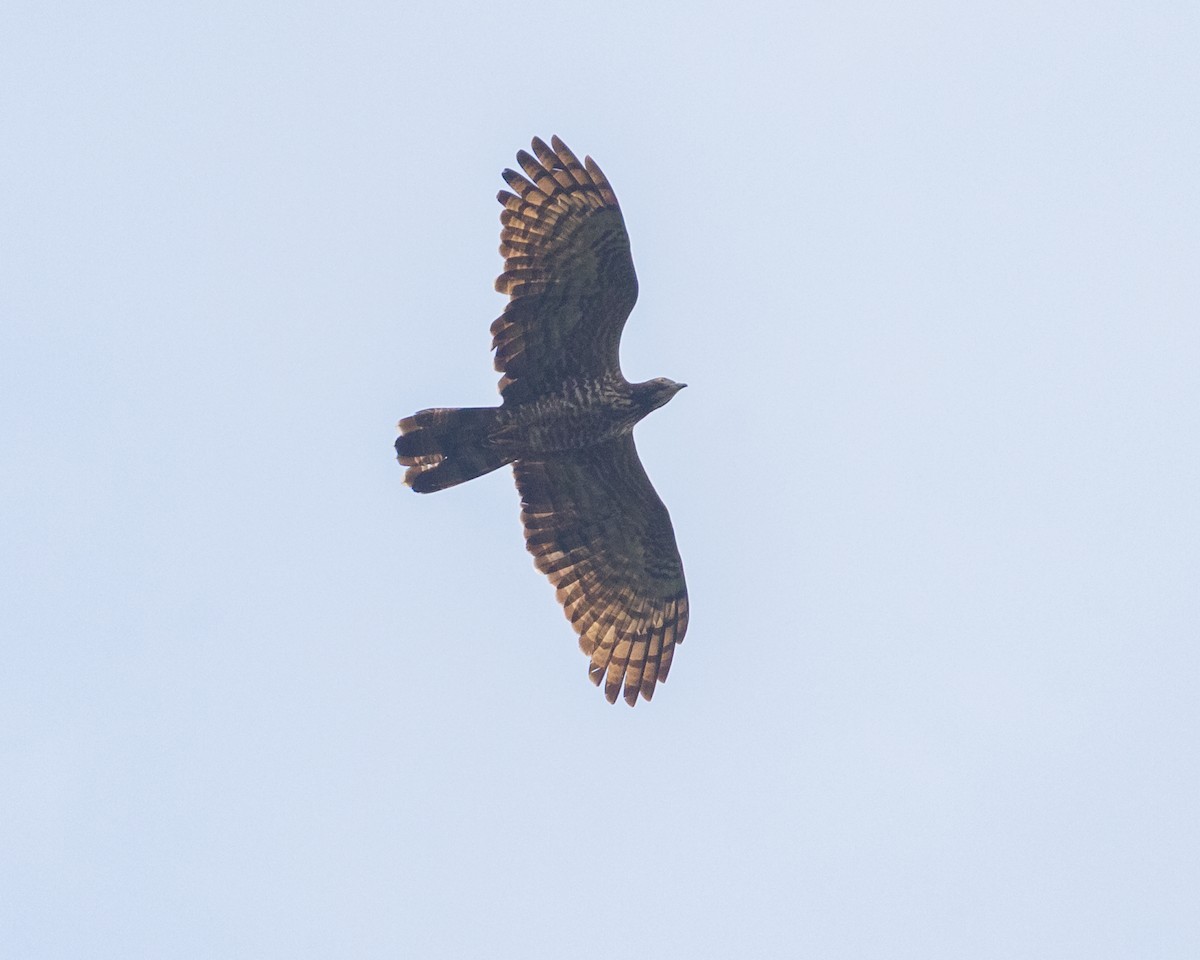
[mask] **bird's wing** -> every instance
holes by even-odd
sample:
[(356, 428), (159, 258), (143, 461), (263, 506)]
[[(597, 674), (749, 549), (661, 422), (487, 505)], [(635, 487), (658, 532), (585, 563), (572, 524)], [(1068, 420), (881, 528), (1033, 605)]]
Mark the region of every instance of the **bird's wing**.
[(571, 378), (619, 374), (619, 342), (622, 329), (637, 297), (637, 282), (622, 214), (612, 188), (598, 166), (587, 156), (582, 164), (556, 136), (549, 146), (537, 137), (531, 142), (536, 157), (521, 150), (516, 157), (526, 176), (507, 168), (502, 175), (514, 192), (501, 191), (501, 253), (505, 259), (504, 272), (497, 278), (496, 289), (511, 298), (502, 315), (491, 325), (496, 369), (501, 372), (500, 391), (507, 402), (520, 403), (560, 389)]
[(632, 707), (640, 694), (649, 701), (657, 683), (667, 677), (676, 644), (682, 642), (688, 622), (688, 602), (683, 570), (668, 511), (652, 486), (637, 455), (632, 436), (625, 436), (568, 456), (546, 461), (521, 460), (513, 467), (522, 502), (522, 518), (527, 545), (538, 568), (549, 577), (569, 619), (579, 635), (580, 648), (590, 657), (589, 676), (597, 686), (604, 678), (606, 699), (614, 702), (624, 683), (624, 698)]

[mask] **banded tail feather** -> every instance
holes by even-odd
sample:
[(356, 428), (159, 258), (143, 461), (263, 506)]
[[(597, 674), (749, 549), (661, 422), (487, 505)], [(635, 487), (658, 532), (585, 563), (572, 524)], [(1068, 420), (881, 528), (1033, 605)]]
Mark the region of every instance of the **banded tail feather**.
[(448, 488), (495, 470), (511, 461), (511, 457), (489, 446), (489, 432), (496, 423), (498, 408), (434, 408), (423, 410), (399, 422), (400, 435), (394, 444), (400, 464), (408, 467), (404, 480), (415, 492), (428, 493)]

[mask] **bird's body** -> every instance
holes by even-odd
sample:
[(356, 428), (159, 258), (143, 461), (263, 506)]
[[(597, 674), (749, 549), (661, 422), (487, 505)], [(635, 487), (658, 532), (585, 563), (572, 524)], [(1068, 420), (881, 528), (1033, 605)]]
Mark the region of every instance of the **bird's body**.
[(407, 470), (405, 480), (415, 491), (433, 493), (512, 463), (520, 492), (527, 545), (539, 569), (549, 576), (591, 662), (589, 674), (614, 701), (623, 683), (627, 703), (652, 696), (656, 682), (666, 678), (676, 644), (682, 641), (688, 618), (686, 587), (669, 517), (646, 477), (633, 446), (632, 431), (638, 420), (670, 399), (684, 385), (662, 378), (631, 384), (620, 372), (618, 349), (621, 330), (636, 299), (637, 285), (621, 212), (607, 180), (589, 157), (581, 164), (557, 137), (552, 147), (535, 138), (535, 158), (522, 150), (517, 156), (528, 178), (507, 169), (503, 175), (517, 194), (501, 191), (502, 251), (507, 263), (495, 286), (512, 297), (506, 311), (492, 326), (503, 404), (494, 408), (432, 408), (402, 420), (395, 451)]
[(664, 393), (653, 380), (645, 384), (631, 384), (619, 376), (600, 379), (573, 379), (564, 383), (561, 391), (525, 403), (499, 408), (498, 424), (491, 441), (499, 448), (512, 451), (517, 459), (576, 451), (631, 433), (634, 425), (659, 404), (654, 401), (660, 397), (667, 399), (675, 392)]

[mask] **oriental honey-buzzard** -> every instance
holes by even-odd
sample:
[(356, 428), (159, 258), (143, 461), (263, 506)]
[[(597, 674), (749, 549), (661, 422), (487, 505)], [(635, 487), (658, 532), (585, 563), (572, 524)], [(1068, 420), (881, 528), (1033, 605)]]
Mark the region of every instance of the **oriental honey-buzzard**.
[(618, 342), (639, 290), (623, 218), (609, 182), (589, 156), (581, 162), (556, 136), (549, 145), (535, 137), (532, 155), (522, 150), (516, 156), (524, 175), (507, 168), (502, 174), (512, 191), (501, 191), (501, 253), (506, 262), (495, 287), (511, 299), (491, 328), (503, 405), (493, 408), (428, 408), (400, 421), (395, 448), (409, 487), (420, 493), (442, 490), (511, 463), (521, 498), (525, 540), (538, 568), (548, 576), (589, 660), (589, 676), (613, 703), (623, 687), (626, 703), (651, 699), (657, 683), (667, 678), (676, 644), (682, 642), (688, 623), (688, 602), (683, 571), (669, 515), (639, 461), (632, 435), (634, 424), (667, 402), (685, 385), (663, 378), (632, 384), (621, 374)]

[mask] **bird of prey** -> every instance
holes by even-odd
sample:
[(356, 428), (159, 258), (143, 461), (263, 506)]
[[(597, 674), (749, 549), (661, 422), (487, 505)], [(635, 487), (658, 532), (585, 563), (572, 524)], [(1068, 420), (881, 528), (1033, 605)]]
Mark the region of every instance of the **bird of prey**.
[(423, 494), (451, 487), (511, 463), (521, 500), (525, 540), (538, 569), (548, 576), (589, 660), (589, 676), (613, 703), (623, 688), (626, 703), (652, 698), (657, 682), (666, 680), (676, 645), (683, 640), (688, 621), (688, 602), (683, 571), (669, 515), (639, 460), (631, 434), (635, 424), (686, 386), (661, 377), (637, 384), (625, 380), (619, 365), (619, 340), (639, 289), (622, 214), (610, 184), (590, 156), (581, 161), (555, 136), (549, 145), (537, 137), (516, 158), (525, 175), (508, 168), (501, 174), (512, 191), (499, 191), (503, 271), (494, 286), (511, 299), (491, 328), (502, 403), (499, 407), (426, 409), (400, 421), (395, 448), (408, 486)]

